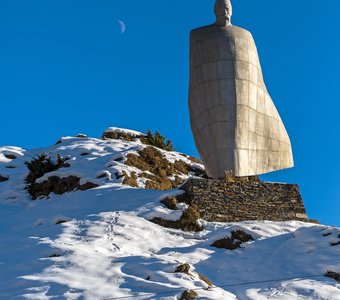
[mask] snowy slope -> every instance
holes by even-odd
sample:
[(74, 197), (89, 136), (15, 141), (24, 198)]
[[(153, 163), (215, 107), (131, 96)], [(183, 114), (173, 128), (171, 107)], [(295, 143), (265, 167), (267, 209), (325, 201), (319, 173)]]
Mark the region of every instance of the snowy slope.
[[(127, 153), (135, 153), (146, 146), (139, 141), (105, 140), (90, 138), (65, 137), (59, 143), (48, 148), (28, 150), (15, 147), (0, 147), (0, 175), (8, 180), (0, 183), (0, 299), (179, 299), (184, 290), (195, 290), (200, 299), (325, 299), (340, 300), (340, 284), (334, 280), (323, 276), (326, 271), (340, 272), (340, 245), (336, 245), (340, 240), (340, 228), (297, 222), (274, 222), (208, 223), (200, 220), (205, 229), (201, 232), (195, 233), (165, 228), (148, 221), (156, 216), (171, 220), (178, 220), (186, 206), (182, 204), (177, 212), (165, 208), (160, 202), (164, 197), (180, 194), (179, 190), (161, 191), (143, 189), (146, 180), (139, 179), (140, 188), (133, 188), (122, 184), (121, 171), (140, 173), (138, 169), (124, 164)], [(48, 198), (32, 201), (25, 187), (28, 170), (24, 163), (45, 152), (52, 157), (59, 155), (69, 158), (69, 167), (56, 170), (39, 178), (40, 182), (53, 175), (64, 177), (72, 175), (80, 177), (82, 182), (94, 182), (98, 187), (84, 191), (75, 191), (60, 195), (50, 194)], [(234, 251), (215, 248), (210, 244), (240, 229), (248, 233), (255, 239)], [(180, 153), (161, 151), (170, 162), (182, 160), (189, 164), (194, 163)], [(180, 263), (189, 263), (191, 268), (189, 274), (174, 273)], [(211, 288), (199, 276), (205, 276), (213, 283)], [(104, 172), (107, 176), (98, 179)]]

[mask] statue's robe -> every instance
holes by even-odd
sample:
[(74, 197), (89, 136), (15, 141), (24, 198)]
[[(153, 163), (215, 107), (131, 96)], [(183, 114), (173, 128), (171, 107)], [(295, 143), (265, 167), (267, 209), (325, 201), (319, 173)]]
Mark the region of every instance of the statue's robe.
[(193, 30), (190, 37), (190, 74), (189, 105), (191, 126), (196, 145), (209, 177), (214, 178), (223, 178), (227, 172), (237, 176), (252, 176), (292, 167), (294, 166), (290, 140), (283, 123), (267, 90), (264, 82), (256, 46), (251, 33), (241, 28), (234, 26), (219, 27), (211, 25)]

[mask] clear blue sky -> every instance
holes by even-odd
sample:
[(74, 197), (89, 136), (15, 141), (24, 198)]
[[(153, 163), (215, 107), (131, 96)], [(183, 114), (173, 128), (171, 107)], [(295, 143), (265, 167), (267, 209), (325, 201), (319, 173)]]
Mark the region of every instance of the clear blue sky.
[[(0, 145), (17, 145), (29, 148), (52, 145), (60, 136), (84, 133), (97, 138), (107, 126), (124, 127), (144, 131), (148, 128), (159, 131), (173, 140), (177, 150), (190, 154), (197, 155), (190, 129), (187, 104), (188, 84), (188, 37), (191, 29), (214, 22), (213, 8), (214, 0), (36, 0), (0, 0), (0, 84), (1, 118)], [(265, 180), (285, 181), (299, 184), (310, 216), (326, 224), (340, 225), (339, 123), (340, 115), (340, 37), (339, 0), (287, 0), (283, 1), (263, 0), (234, 0), (233, 24), (249, 29), (253, 34), (257, 44), (267, 87), (285, 123), (293, 144), (296, 168), (263, 176)], [(126, 22), (126, 32), (121, 35), (118, 20)]]

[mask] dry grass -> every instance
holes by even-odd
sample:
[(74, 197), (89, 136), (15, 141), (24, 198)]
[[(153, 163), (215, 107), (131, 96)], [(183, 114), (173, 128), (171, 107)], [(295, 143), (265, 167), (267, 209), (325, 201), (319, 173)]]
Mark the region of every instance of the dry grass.
[(128, 185), (132, 187), (138, 187), (137, 178), (138, 180), (136, 173), (134, 172), (132, 172), (130, 176), (124, 171), (122, 172), (124, 177), (123, 182), (123, 184)]
[(162, 203), (169, 209), (173, 210), (177, 210), (177, 201), (176, 197), (172, 197), (170, 198), (168, 197), (164, 199), (160, 202)]
[(201, 274), (198, 273), (198, 275), (200, 279), (201, 280), (205, 282), (209, 287), (212, 287), (213, 285), (211, 281), (205, 276)]
[[(141, 150), (136, 154), (129, 153), (127, 156), (126, 165), (134, 167), (143, 171), (139, 176), (139, 177), (148, 179), (146, 183), (146, 188), (149, 189), (166, 190), (176, 188), (183, 183), (183, 179), (180, 178), (180, 175), (187, 175), (191, 172), (195, 172), (197, 175), (201, 175), (202, 170), (193, 169), (190, 165), (183, 161), (179, 160), (173, 163), (169, 162), (157, 148), (150, 146)], [(172, 181), (169, 177), (175, 177)]]
[(181, 273), (188, 274), (189, 276), (190, 272), (190, 268), (191, 268), (189, 264), (185, 263), (183, 264), (181, 264), (176, 267), (175, 273)]
[(150, 221), (161, 226), (169, 228), (179, 229), (185, 231), (191, 231), (198, 232), (203, 230), (203, 226), (202, 228), (197, 222), (200, 216), (199, 211), (198, 213), (197, 207), (193, 206), (189, 206), (189, 208), (182, 214), (181, 218), (177, 221), (171, 221), (165, 220), (161, 218), (154, 218)]
[(196, 292), (192, 290), (188, 290), (184, 292), (182, 293), (184, 294), (182, 294), (180, 299), (178, 300), (193, 300), (197, 299), (198, 295), (197, 292)]

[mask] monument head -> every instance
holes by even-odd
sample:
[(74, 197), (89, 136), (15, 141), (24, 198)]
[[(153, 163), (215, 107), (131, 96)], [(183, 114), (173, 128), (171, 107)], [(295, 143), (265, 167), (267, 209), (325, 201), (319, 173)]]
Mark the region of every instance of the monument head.
[(216, 0), (214, 9), (216, 17), (216, 21), (215, 25), (219, 27), (224, 27), (230, 25), (231, 18), (232, 14), (232, 6), (230, 0)]

